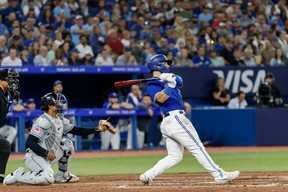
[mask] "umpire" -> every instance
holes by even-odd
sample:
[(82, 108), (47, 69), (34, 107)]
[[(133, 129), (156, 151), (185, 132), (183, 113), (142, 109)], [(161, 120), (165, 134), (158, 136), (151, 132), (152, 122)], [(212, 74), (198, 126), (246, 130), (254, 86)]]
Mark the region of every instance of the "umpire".
[[(14, 69), (1, 69), (0, 72), (0, 127), (4, 122), (7, 114), (9, 110), (9, 108), (12, 103), (12, 99), (11, 94), (16, 97), (16, 100), (19, 101), (20, 92), (19, 91), (19, 76), (18, 72)], [(0, 136), (0, 182), (2, 183), (4, 179), (5, 171), (8, 159), (10, 154), (11, 148), (10, 144), (1, 134)]]

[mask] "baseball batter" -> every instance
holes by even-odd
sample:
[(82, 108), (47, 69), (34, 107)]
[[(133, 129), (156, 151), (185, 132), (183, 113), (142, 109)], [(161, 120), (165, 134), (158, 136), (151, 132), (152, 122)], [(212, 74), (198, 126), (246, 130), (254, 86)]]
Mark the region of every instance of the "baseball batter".
[(165, 158), (161, 159), (155, 166), (140, 176), (139, 179), (146, 185), (150, 184), (154, 178), (181, 161), (183, 156), (184, 147), (195, 156), (198, 161), (214, 178), (215, 184), (223, 184), (231, 181), (237, 178), (241, 172), (237, 171), (231, 172), (226, 172), (217, 165), (214, 162), (206, 151), (193, 125), (186, 117), (182, 103), (183, 103), (181, 93), (179, 88), (182, 87), (183, 83), (182, 78), (169, 72), (170, 65), (172, 64), (172, 60), (168, 60), (165, 55), (157, 54), (152, 57), (148, 62), (148, 68), (153, 77), (159, 77), (159, 81), (152, 81), (147, 84), (147, 91), (154, 100), (157, 103), (163, 114), (163, 120), (160, 126), (162, 134), (166, 141), (166, 146), (168, 154)]
[[(29, 184), (44, 185), (48, 185), (57, 182), (75, 182), (79, 180), (79, 178), (69, 172), (69, 168), (71, 156), (74, 152), (74, 147), (72, 141), (68, 139), (62, 139), (62, 136), (68, 133), (76, 135), (87, 135), (95, 133), (103, 132), (107, 130), (114, 134), (115, 132), (112, 125), (107, 120), (100, 120), (97, 128), (93, 129), (76, 127), (69, 122), (61, 113), (63, 113), (63, 105), (61, 102), (62, 94), (48, 93), (41, 98), (41, 109), (45, 112), (34, 122), (26, 142), (27, 147), (26, 154), (24, 159), (25, 165), (29, 168), (30, 172), (25, 172), (22, 166), (12, 173), (6, 176), (3, 182), (6, 185), (11, 185), (17, 183), (17, 182)], [(51, 166), (58, 161), (58, 170), (55, 177)]]

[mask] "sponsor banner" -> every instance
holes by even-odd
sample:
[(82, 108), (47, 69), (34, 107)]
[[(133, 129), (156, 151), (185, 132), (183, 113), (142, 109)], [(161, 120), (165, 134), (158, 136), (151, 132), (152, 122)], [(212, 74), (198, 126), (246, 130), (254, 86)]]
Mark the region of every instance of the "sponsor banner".
[(275, 83), (281, 91), (282, 96), (288, 96), (288, 88), (287, 84), (288, 80), (288, 67), (252, 67), (248, 68), (244, 67), (223, 67), (219, 68), (175, 68), (171, 69), (171, 72), (180, 75), (184, 81), (184, 85), (181, 90), (183, 98), (192, 98), (211, 97), (215, 85), (215, 81), (217, 77), (224, 77), (225, 81), (225, 85), (230, 91), (234, 95), (240, 90), (244, 92), (249, 96), (254, 95), (258, 90), (259, 85), (263, 80), (267, 72), (273, 72), (275, 79)]
[[(148, 73), (148, 71), (147, 67), (143, 66), (105, 66), (101, 67), (93, 66), (72, 66), (74, 67), (68, 66), (56, 66), (58, 67), (52, 66), (45, 67), (35, 66), (32, 66), (28, 67), (10, 67), (15, 69), (21, 74), (101, 74), (121, 74), (142, 73)], [(5, 67), (0, 67), (0, 69), (3, 68)]]

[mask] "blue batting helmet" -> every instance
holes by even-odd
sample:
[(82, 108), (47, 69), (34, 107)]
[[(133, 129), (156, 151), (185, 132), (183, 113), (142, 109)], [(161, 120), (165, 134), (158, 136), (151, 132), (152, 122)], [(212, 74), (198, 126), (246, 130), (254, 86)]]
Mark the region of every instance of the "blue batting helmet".
[(150, 73), (152, 73), (154, 71), (160, 71), (162, 73), (168, 73), (170, 71), (169, 68), (168, 68), (161, 62), (167, 62), (170, 66), (173, 62), (174, 61), (167, 59), (167, 57), (165, 55), (161, 54), (157, 54), (150, 58), (150, 60), (148, 62), (148, 68)]

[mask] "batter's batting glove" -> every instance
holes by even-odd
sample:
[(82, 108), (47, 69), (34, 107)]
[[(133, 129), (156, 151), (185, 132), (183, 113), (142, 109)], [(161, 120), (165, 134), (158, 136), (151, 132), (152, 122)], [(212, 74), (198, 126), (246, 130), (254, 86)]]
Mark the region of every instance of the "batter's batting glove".
[(106, 120), (100, 120), (97, 128), (96, 129), (97, 132), (104, 132), (108, 130), (110, 133), (115, 134), (116, 132), (116, 131), (111, 123)]
[(168, 78), (170, 77), (170, 78), (175, 74), (171, 73), (163, 73), (160, 75), (160, 79), (163, 81), (167, 81)]
[(176, 87), (177, 82), (176, 84), (176, 78), (174, 74), (172, 75), (174, 76), (170, 76), (165, 80), (169, 83), (167, 83), (168, 86), (173, 88)]

